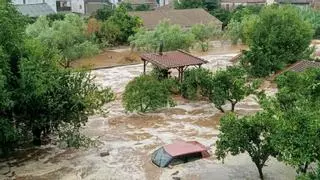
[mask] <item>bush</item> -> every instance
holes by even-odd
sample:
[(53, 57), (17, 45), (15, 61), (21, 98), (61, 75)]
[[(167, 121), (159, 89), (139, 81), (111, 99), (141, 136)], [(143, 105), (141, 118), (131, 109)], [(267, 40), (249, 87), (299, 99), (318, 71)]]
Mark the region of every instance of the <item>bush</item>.
[(169, 73), (168, 69), (163, 69), (155, 66), (155, 68), (154, 66), (151, 72), (151, 75), (157, 79), (160, 80), (160, 81), (168, 78)]
[(201, 95), (207, 96), (209, 92), (212, 76), (212, 72), (207, 69), (201, 68), (196, 68), (185, 71), (184, 75), (184, 79), (181, 85), (181, 90), (182, 96), (188, 99), (192, 99), (192, 100), (196, 99)]
[(103, 21), (107, 20), (107, 19), (113, 15), (114, 11), (114, 9), (112, 9), (112, 6), (105, 6), (102, 8), (97, 10), (94, 16), (97, 19)]
[(170, 92), (168, 90), (162, 83), (152, 76), (148, 75), (143, 75), (138, 77), (137, 77), (128, 83), (125, 89), (123, 96), (123, 103), (126, 110), (131, 112), (135, 111), (142, 112), (150, 111), (173, 104), (173, 101), (170, 96)]

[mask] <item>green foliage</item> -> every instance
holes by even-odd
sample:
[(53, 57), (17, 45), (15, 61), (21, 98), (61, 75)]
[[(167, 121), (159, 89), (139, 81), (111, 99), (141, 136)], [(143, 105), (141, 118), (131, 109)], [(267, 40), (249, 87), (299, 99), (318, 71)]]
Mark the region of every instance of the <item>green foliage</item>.
[(58, 140), (60, 143), (60, 147), (67, 148), (71, 147), (78, 148), (84, 147), (86, 148), (90, 147), (95, 146), (97, 145), (96, 141), (93, 140), (80, 133), (80, 131), (78, 127), (71, 126), (70, 124), (64, 123), (60, 125), (58, 135)]
[(155, 78), (161, 81), (162, 80), (167, 79), (169, 75), (169, 73), (168, 69), (163, 69), (156, 66), (154, 66), (150, 74)]
[(311, 24), (313, 29), (314, 29), (315, 33), (314, 34), (314, 38), (320, 39), (320, 10), (313, 9), (308, 7), (304, 8), (298, 8), (299, 14), (303, 19)]
[(213, 24), (203, 25), (205, 24), (199, 24), (192, 26), (191, 31), (191, 32), (194, 36), (197, 42), (200, 44), (202, 52), (204, 52), (208, 51), (209, 45), (209, 41), (213, 39), (213, 38), (220, 37), (218, 36), (222, 33), (220, 29), (216, 29), (218, 28)]
[(259, 87), (259, 83), (255, 81), (251, 83), (248, 78), (245, 70), (241, 67), (231, 66), (225, 70), (221, 70), (215, 73), (211, 82), (210, 95), (209, 97), (210, 101), (214, 103), (216, 108), (224, 112), (222, 107), (228, 100), (231, 104), (231, 111), (233, 112), (235, 108), (235, 105), (243, 99), (250, 94), (254, 93), (255, 90)]
[(128, 40), (129, 36), (133, 35), (137, 32), (138, 28), (142, 26), (142, 21), (137, 17), (133, 17), (128, 14), (127, 11), (126, 7), (122, 4), (120, 4), (120, 6), (116, 8), (114, 13), (113, 14), (107, 21), (114, 24), (115, 25), (120, 29), (120, 32), (117, 38), (117, 42), (121, 43), (125, 43), (129, 41)]
[(309, 57), (308, 51), (309, 45), (313, 35), (313, 31), (311, 25), (300, 17), (296, 9), (290, 6), (267, 6), (260, 12), (259, 17), (250, 26), (249, 33), (246, 35), (248, 39), (250, 50), (245, 52), (242, 63), (248, 70), (248, 72), (254, 76), (263, 77), (283, 68), (286, 64), (295, 62), (299, 59), (306, 57)]
[(319, 180), (320, 178), (320, 164), (318, 161), (317, 167), (318, 168), (314, 170), (305, 174), (300, 174), (297, 178), (296, 176), (296, 180)]
[(117, 38), (119, 37), (120, 33), (120, 28), (115, 24), (110, 21), (106, 21), (104, 22), (103, 22), (100, 33), (98, 34), (101, 36), (102, 42), (104, 45), (102, 46), (115, 45), (117, 44)]
[(279, 91), (276, 96), (277, 101), (273, 102), (273, 106), (277, 107), (277, 115), (279, 118), (277, 126), (277, 130), (273, 135), (273, 142), (275, 147), (280, 153), (279, 159), (284, 161), (289, 164), (296, 167), (303, 166), (303, 168), (298, 168), (298, 171), (305, 173), (309, 164), (320, 160), (320, 155), (319, 151), (320, 145), (320, 110), (319, 106), (320, 100), (320, 69), (311, 69), (299, 74), (298, 73), (290, 72), (280, 76), (277, 80)]
[(203, 3), (203, 1), (201, 0), (174, 0), (174, 8), (177, 9), (187, 9), (200, 8), (204, 6)]
[(211, 11), (215, 9), (219, 8), (219, 1), (217, 0), (178, 0), (180, 1), (176, 0), (174, 2), (174, 8), (177, 9), (188, 9), (199, 8), (203, 8), (207, 10), (207, 11)]
[[(87, 121), (88, 117), (97, 111), (104, 103), (113, 99), (113, 93), (108, 89), (100, 89), (93, 81), (93, 77), (87, 72), (61, 68), (59, 64), (61, 47), (65, 47), (60, 36), (64, 36), (68, 45), (77, 45), (77, 50), (87, 53), (88, 45), (82, 36), (76, 36), (84, 31), (83, 21), (74, 15), (67, 15), (64, 21), (56, 21), (50, 26), (46, 18), (40, 17), (34, 25), (30, 25), (27, 31), (28, 37), (25, 36), (24, 19), (15, 9), (10, 3), (1, 3), (0, 6), (0, 71), (0, 144), (1, 152), (7, 152), (20, 145), (25, 142), (33, 141), (35, 145), (41, 145), (41, 138), (53, 132), (57, 132), (62, 124), (67, 124), (73, 127), (77, 130)], [(68, 36), (74, 37), (68, 39)], [(29, 136), (32, 134), (33, 138)]]
[(210, 10), (210, 14), (216, 17), (217, 18), (223, 23), (222, 26), (223, 29), (227, 26), (230, 20), (231, 20), (232, 14), (231, 12), (222, 8), (217, 8), (219, 9), (215, 9), (211, 11)]
[(164, 47), (163, 46), (163, 51), (167, 51), (181, 49), (188, 50), (192, 45), (194, 41), (195, 41), (194, 36), (191, 32), (187, 32), (183, 31), (181, 27), (177, 25), (170, 25), (168, 21), (165, 21), (161, 23), (152, 31), (147, 31), (143, 29), (140, 29), (135, 35), (130, 37), (129, 39), (131, 46), (132, 46), (138, 50), (141, 50), (149, 52), (156, 52), (159, 46), (161, 41), (163, 41)]
[(113, 6), (105, 5), (104, 7), (97, 10), (94, 16), (97, 19), (102, 21), (106, 21), (107, 19), (113, 15), (114, 11), (115, 10), (111, 7)]
[(146, 4), (141, 4), (137, 6), (136, 5), (135, 11), (147, 11), (151, 10), (151, 9), (150, 5)]
[(183, 96), (188, 99), (193, 99), (191, 100), (197, 99), (200, 95), (207, 96), (210, 90), (212, 81), (212, 72), (207, 69), (201, 68), (193, 68), (195, 69), (191, 69), (184, 72), (184, 77), (183, 81), (181, 85), (181, 90), (182, 96)]
[(35, 38), (43, 43), (47, 46), (53, 49), (58, 49), (61, 54), (62, 58), (61, 63), (64, 67), (69, 67), (71, 61), (82, 57), (88, 57), (98, 53), (100, 48), (95, 44), (89, 41), (88, 37), (86, 35), (86, 31), (85, 24), (84, 20), (77, 15), (73, 14), (66, 14), (65, 19), (63, 20), (54, 21), (50, 27), (49, 22), (46, 17), (40, 17), (35, 23), (28, 26), (26, 32), (29, 37)]
[(243, 19), (244, 18), (248, 16), (254, 15), (258, 15), (261, 11), (263, 8), (263, 6), (238, 6), (234, 11), (232, 14), (232, 19), (236, 21), (241, 22)]
[(240, 118), (233, 114), (227, 114), (220, 119), (220, 134), (218, 135), (218, 139), (216, 143), (216, 154), (218, 159), (224, 159), (229, 152), (232, 156), (242, 153), (247, 152), (256, 166), (259, 172), (260, 178), (263, 179), (263, 174), (262, 169), (270, 156), (276, 156), (277, 154), (273, 147), (271, 143), (271, 132), (273, 132), (274, 120), (271, 113), (270, 115), (268, 112), (259, 112), (253, 116), (247, 116)]
[(170, 93), (166, 86), (152, 76), (148, 75), (142, 75), (129, 82), (126, 87), (123, 96), (123, 103), (126, 110), (131, 112), (134, 111), (142, 112), (151, 111), (162, 107), (166, 107), (173, 104), (173, 101), (170, 96)]
[(180, 83), (178, 79), (168, 78), (161, 81), (161, 82), (168, 90), (171, 94), (179, 94), (180, 92)]
[(61, 13), (51, 14), (50, 14), (46, 16), (50, 23), (50, 24), (55, 21), (60, 20), (64, 20), (64, 19), (66, 15), (67, 14), (63, 13), (59, 12)]
[(231, 20), (228, 24), (225, 35), (229, 38), (231, 39), (232, 43), (233, 44), (237, 44), (239, 40), (240, 38), (241, 40), (242, 27), (241, 22), (233, 20), (232, 18)]

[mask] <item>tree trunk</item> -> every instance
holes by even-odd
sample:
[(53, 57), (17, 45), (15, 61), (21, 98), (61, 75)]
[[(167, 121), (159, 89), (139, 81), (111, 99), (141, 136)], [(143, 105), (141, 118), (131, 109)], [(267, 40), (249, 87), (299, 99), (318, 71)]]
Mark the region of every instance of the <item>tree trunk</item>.
[(231, 112), (234, 112), (235, 108), (236, 102), (231, 102)]
[(217, 110), (218, 109), (223, 113), (225, 113), (224, 109), (220, 106), (218, 108), (216, 105)]
[(41, 129), (39, 128), (33, 128), (32, 132), (33, 134), (33, 145), (37, 146), (41, 146)]
[(262, 170), (262, 167), (258, 166), (257, 166), (259, 174), (260, 179), (263, 180), (264, 178)]
[(260, 179), (263, 180), (264, 178), (262, 170), (263, 166), (263, 164), (262, 166), (259, 162), (255, 162), (255, 164), (258, 170)]
[(301, 172), (305, 174), (306, 172), (307, 174), (307, 171), (309, 163), (306, 162), (301, 168)]

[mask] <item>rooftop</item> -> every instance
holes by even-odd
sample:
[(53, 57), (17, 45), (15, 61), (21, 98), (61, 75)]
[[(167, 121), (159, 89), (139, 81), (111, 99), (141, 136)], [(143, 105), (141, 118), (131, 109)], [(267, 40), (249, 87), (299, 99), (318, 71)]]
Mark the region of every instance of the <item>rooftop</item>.
[(313, 0), (275, 0), (275, 2), (281, 3), (285, 3), (300, 4), (309, 4), (313, 2)]
[(222, 25), (222, 22), (218, 20), (218, 19), (207, 12), (203, 9), (199, 8), (195, 9), (165, 9), (153, 11), (143, 11), (129, 12), (130, 15), (140, 17), (143, 21), (143, 25), (148, 29), (152, 29), (156, 27), (160, 22), (165, 20), (169, 20), (169, 22), (173, 24), (177, 24), (185, 28), (190, 27), (196, 24), (205, 24), (214, 23), (220, 26)]
[(206, 147), (198, 142), (196, 141), (190, 141), (184, 142), (186, 141), (180, 141), (182, 142), (177, 142), (172, 144), (166, 145), (164, 147), (165, 151), (169, 154), (174, 157), (187, 154), (200, 152), (207, 151)]
[(37, 17), (50, 14), (54, 14), (56, 13), (49, 5), (45, 3), (40, 3), (42, 4), (27, 4), (15, 5), (18, 11), (24, 15), (26, 15), (32, 17)]
[(179, 50), (177, 51), (164, 52), (162, 55), (155, 53), (142, 54), (141, 56), (142, 60), (148, 61), (157, 66), (166, 69), (175, 68), (180, 67), (196, 65), (200, 65), (206, 63), (207, 63), (207, 61), (192, 55), (186, 52)]
[(302, 60), (304, 61), (300, 61), (287, 68), (286, 72), (287, 71), (302, 72), (310, 68), (320, 68), (320, 62), (312, 61)]

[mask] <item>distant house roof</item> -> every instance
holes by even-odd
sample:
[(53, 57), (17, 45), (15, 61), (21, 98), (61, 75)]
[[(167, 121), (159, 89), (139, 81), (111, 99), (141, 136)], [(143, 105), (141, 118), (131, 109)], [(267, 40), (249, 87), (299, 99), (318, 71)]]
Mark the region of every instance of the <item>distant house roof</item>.
[(280, 3), (284, 3), (299, 4), (310, 4), (314, 1), (312, 0), (276, 0), (276, 2)]
[(181, 67), (188, 66), (196, 65), (200, 65), (206, 63), (207, 63), (207, 61), (192, 55), (186, 52), (180, 50), (176, 51), (164, 52), (162, 55), (155, 53), (142, 54), (141, 57), (142, 60), (151, 62), (153, 64), (159, 67), (166, 69)]
[(173, 24), (177, 24), (183, 27), (183, 28), (187, 28), (192, 26), (196, 24), (205, 24), (214, 23), (221, 27), (222, 23), (222, 22), (204, 10), (205, 9), (182, 9), (176, 10), (172, 9), (164, 10), (149, 11), (133, 12), (129, 12), (130, 15), (140, 17), (143, 21), (143, 25), (148, 29), (153, 29), (162, 21), (167, 19)]
[(18, 11), (24, 15), (26, 15), (32, 17), (36, 17), (44, 15), (53, 14), (57, 13), (46, 3), (42, 3), (40, 4), (27, 4), (15, 5)]
[(221, 3), (265, 3), (268, 1), (266, 0), (221, 0)]

